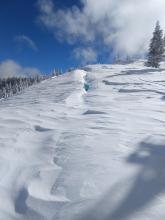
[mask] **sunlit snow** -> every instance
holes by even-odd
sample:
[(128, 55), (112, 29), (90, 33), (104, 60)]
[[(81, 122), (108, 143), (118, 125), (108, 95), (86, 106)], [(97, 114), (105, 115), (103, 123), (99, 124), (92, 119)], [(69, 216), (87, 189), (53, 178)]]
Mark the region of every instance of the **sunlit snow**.
[(82, 70), (77, 70), (67, 74), (49, 79), (27, 89), (23, 94), (12, 97), (5, 101), (0, 101), (0, 220), (124, 220), (165, 220), (165, 214), (165, 95), (165, 66), (162, 65), (160, 69), (154, 69), (143, 67), (143, 61), (130, 64), (100, 65), (87, 66)]

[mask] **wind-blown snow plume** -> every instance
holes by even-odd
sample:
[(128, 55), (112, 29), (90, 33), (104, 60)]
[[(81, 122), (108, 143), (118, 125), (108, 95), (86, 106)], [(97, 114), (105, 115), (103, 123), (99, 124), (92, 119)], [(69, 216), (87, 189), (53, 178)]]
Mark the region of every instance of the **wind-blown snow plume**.
[(81, 7), (75, 6), (68, 9), (57, 9), (51, 0), (38, 0), (38, 7), (40, 11), (39, 19), (41, 23), (54, 33), (55, 36), (60, 40), (64, 40), (72, 44), (79, 42), (85, 47), (89, 47), (89, 45), (96, 50), (98, 43), (105, 47), (113, 48), (115, 52), (124, 53), (131, 55), (137, 55), (142, 54), (146, 51), (156, 21), (159, 20), (163, 28), (165, 28), (165, 15), (164, 11), (165, 5), (165, 0), (117, 0), (104, 0), (100, 1), (90, 0), (81, 0)]
[(34, 77), (41, 74), (40, 71), (36, 68), (29, 67), (25, 67), (25, 68), (19, 65), (19, 64), (12, 60), (6, 60), (0, 63), (0, 78), (18, 77)]
[(89, 48), (77, 48), (73, 51), (75, 58), (82, 61), (82, 64), (85, 64), (89, 62), (89, 63), (97, 61), (97, 54), (92, 48), (88, 47)]

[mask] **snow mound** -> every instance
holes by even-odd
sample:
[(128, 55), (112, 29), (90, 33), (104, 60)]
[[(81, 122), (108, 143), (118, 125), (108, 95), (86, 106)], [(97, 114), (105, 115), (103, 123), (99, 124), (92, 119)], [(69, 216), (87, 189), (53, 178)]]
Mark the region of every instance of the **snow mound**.
[(160, 69), (144, 68), (142, 60), (131, 64), (119, 65), (93, 65), (85, 67), (84, 70), (77, 70), (58, 77), (54, 77), (28, 89), (22, 94), (0, 102), (0, 177), (0, 219), (5, 220), (113, 220), (164, 220), (165, 198), (165, 137), (164, 133), (165, 117), (165, 71), (163, 62)]

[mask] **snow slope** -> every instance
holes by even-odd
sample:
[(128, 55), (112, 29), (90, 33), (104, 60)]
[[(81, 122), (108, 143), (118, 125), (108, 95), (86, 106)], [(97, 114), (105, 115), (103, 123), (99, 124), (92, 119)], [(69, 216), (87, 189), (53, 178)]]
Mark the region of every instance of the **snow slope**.
[(28, 89), (22, 94), (0, 102), (0, 220), (125, 220), (165, 220), (165, 133), (165, 70), (163, 66), (157, 70), (144, 67), (141, 61), (127, 65), (101, 65), (87, 66), (82, 70), (78, 70), (59, 77), (50, 79)]

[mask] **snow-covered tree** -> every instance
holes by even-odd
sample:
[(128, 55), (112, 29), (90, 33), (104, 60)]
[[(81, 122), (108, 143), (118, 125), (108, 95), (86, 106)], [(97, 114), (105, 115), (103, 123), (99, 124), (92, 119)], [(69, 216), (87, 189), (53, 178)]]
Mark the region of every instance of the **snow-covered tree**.
[(163, 31), (162, 31), (160, 26), (159, 21), (157, 21), (155, 29), (153, 33), (153, 36), (150, 43), (149, 51), (148, 56), (148, 60), (146, 64), (147, 66), (152, 67), (158, 68), (163, 54), (164, 52), (164, 44)]
[(164, 53), (165, 51), (165, 35), (164, 37)]
[(6, 79), (1, 79), (0, 77), (0, 99), (2, 98), (6, 98), (11, 96), (15, 94), (17, 94), (25, 89), (30, 86), (34, 84), (38, 83), (43, 80), (46, 79), (42, 76), (38, 76), (34, 78), (18, 78), (14, 77)]
[(114, 59), (116, 64), (119, 63), (121, 63), (121, 58), (119, 53), (117, 53)]

